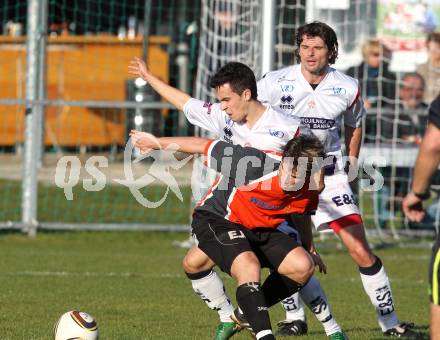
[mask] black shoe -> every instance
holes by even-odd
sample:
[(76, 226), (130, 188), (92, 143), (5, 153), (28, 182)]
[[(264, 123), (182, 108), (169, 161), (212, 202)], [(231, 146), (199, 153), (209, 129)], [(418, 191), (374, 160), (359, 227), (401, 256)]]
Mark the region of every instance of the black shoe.
[(387, 330), (387, 331), (384, 332), (385, 337), (386, 336), (394, 337), (421, 340), (424, 339), (423, 335), (420, 333), (413, 330), (411, 329), (415, 326), (414, 325), (413, 323), (405, 323), (405, 322), (400, 324), (400, 325)]
[(308, 327), (306, 322), (301, 320), (284, 320), (277, 323), (278, 327), (277, 331), (275, 332), (275, 336), (297, 336), (306, 335), (308, 331)]
[(242, 329), (246, 329), (250, 332), (254, 339), (256, 339), (255, 334), (249, 323), (246, 319), (244, 315), (240, 310), (239, 308), (235, 308), (235, 309), (232, 315), (231, 314), (231, 319), (236, 323), (240, 330)]

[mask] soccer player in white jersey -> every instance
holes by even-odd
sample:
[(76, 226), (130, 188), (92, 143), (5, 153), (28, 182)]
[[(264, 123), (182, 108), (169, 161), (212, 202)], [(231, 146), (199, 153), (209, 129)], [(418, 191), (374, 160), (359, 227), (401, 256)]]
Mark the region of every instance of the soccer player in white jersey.
[(335, 155), (334, 163), (326, 169), (325, 188), (321, 195), (317, 212), (311, 219), (316, 228), (320, 230), (331, 228), (343, 242), (354, 262), (358, 265), (364, 289), (376, 311), (379, 323), (384, 335), (417, 339), (421, 335), (412, 330), (409, 324), (400, 322), (396, 315), (389, 280), (381, 261), (371, 250), (365, 236), (364, 226), (344, 169), (342, 160), (340, 131), (344, 122), (346, 155), (357, 159), (360, 150), (362, 135), (361, 122), (364, 110), (360, 96), (358, 81), (329, 66), (335, 62), (338, 52), (337, 36), (332, 28), (321, 22), (313, 22), (299, 28), (296, 35), (296, 57), (299, 64), (268, 73), (258, 82), (258, 98), (280, 111), (300, 118), (302, 125), (308, 126), (325, 146), (327, 155)]
[[(281, 152), (285, 144), (298, 133), (299, 121), (296, 117), (283, 114), (274, 110), (269, 106), (262, 105), (257, 99), (257, 87), (254, 74), (246, 65), (239, 63), (230, 63), (221, 68), (211, 80), (211, 85), (215, 90), (220, 103), (212, 104), (192, 98), (187, 94), (166, 84), (150, 73), (146, 67), (144, 62), (137, 58), (132, 61), (129, 73), (141, 77), (151, 85), (160, 95), (178, 109), (183, 110), (187, 118), (191, 123), (206, 129), (216, 135), (219, 139), (244, 146), (252, 146), (264, 151)], [(184, 269), (191, 281), (194, 290), (207, 304), (210, 308), (216, 310), (219, 314), (221, 323), (217, 329), (215, 339), (228, 339), (235, 333), (236, 329), (230, 317), (233, 311), (233, 307), (225, 293), (223, 283), (213, 269), (214, 263), (196, 245), (188, 253), (183, 262)], [(327, 335), (332, 339), (345, 339), (342, 330), (332, 315), (328, 301), (317, 279), (312, 277), (300, 292), (302, 298), (311, 308), (315, 315), (322, 323)], [(313, 256), (320, 269), (325, 272), (325, 267), (315, 250), (311, 238), (310, 227), (306, 225), (310, 229), (301, 230), (304, 234), (303, 243)], [(279, 228), (284, 232), (289, 233), (296, 232), (285, 223)]]

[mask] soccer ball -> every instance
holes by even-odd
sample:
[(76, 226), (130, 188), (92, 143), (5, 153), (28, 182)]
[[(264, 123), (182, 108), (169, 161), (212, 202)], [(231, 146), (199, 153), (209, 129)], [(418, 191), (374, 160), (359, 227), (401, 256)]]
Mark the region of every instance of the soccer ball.
[(99, 336), (98, 326), (96, 320), (92, 316), (87, 313), (75, 310), (66, 313), (62, 315), (56, 324), (54, 330), (55, 336), (55, 340), (97, 340)]

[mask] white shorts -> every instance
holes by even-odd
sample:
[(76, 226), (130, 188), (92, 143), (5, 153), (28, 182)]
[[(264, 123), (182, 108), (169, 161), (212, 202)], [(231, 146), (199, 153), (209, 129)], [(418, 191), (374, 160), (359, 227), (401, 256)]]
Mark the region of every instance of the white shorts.
[(313, 223), (316, 229), (319, 231), (330, 229), (327, 223), (338, 219), (342, 217), (354, 214), (360, 214), (359, 209), (356, 203), (353, 193), (349, 184), (347, 174), (340, 172), (330, 176), (325, 176), (325, 188), (319, 196), (319, 202), (316, 214), (311, 217)]

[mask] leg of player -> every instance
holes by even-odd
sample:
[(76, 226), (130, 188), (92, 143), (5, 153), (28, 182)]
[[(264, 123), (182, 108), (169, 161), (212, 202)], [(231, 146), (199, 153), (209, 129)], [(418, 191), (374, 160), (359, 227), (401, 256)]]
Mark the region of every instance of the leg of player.
[[(307, 334), (308, 329), (304, 309), (302, 305), (303, 300), (321, 323), (327, 335), (332, 339), (344, 339), (345, 336), (340, 327), (331, 313), (330, 305), (324, 292), (318, 280), (313, 276), (309, 281), (300, 291), (285, 299), (281, 303), (286, 312), (286, 319), (278, 322), (278, 329), (275, 335), (280, 336), (298, 336)], [(302, 224), (306, 228), (310, 228), (311, 223), (310, 218), (300, 218), (292, 216), (293, 220), (291, 225), (287, 220), (279, 225), (277, 230), (287, 234), (298, 242), (302, 242), (300, 236), (294, 225)]]
[(440, 305), (431, 304), (430, 307), (430, 339), (433, 340), (440, 340)]
[(304, 307), (299, 295), (299, 293), (296, 293), (291, 296), (281, 301), (282, 306), (285, 311), (285, 320), (280, 321), (277, 323), (278, 329), (274, 335), (281, 336), (298, 336), (307, 334), (308, 330), (307, 322)]
[(220, 321), (215, 333), (214, 340), (223, 340), (228, 339), (234, 335), (238, 330), (237, 326), (230, 317), (233, 312), (234, 308), (229, 298), (226, 294), (225, 288), (221, 279), (213, 269), (214, 264), (208, 256), (196, 246), (193, 246), (188, 252), (185, 257), (182, 264), (187, 277), (191, 280), (192, 287), (194, 291), (207, 305), (211, 309), (217, 311)]
[(437, 238), (436, 242), (433, 247), (431, 257), (429, 268), (429, 280), (430, 302), (431, 300), (430, 309), (430, 340), (440, 340), (440, 234), (437, 234)]
[[(277, 323), (278, 327), (275, 335), (280, 336), (298, 336), (307, 334), (308, 329), (304, 307), (298, 293), (296, 293), (281, 301), (282, 306), (285, 311), (285, 320), (282, 320)], [(300, 237), (296, 228), (287, 221), (285, 221), (279, 225), (277, 229), (287, 235), (300, 242)]]
[(230, 271), (231, 275), (237, 283), (236, 298), (239, 306), (257, 339), (260, 340), (270, 340), (275, 339), (272, 332), (268, 309), (263, 291), (260, 286), (260, 276), (261, 270), (260, 263), (254, 252), (246, 251), (241, 253), (233, 260)]
[(361, 278), (364, 289), (376, 310), (379, 324), (385, 336), (403, 337), (413, 339), (419, 339), (421, 335), (411, 329), (410, 325), (399, 321), (396, 314), (389, 280), (381, 261), (371, 250), (367, 241), (361, 216), (357, 214), (346, 216), (329, 223), (329, 225), (338, 235), (346, 247), (350, 255), (359, 268)]
[(327, 298), (319, 282), (319, 280), (312, 276), (305, 286), (301, 289), (300, 294), (301, 298), (307, 305), (316, 317), (321, 323), (329, 339), (340, 340), (346, 339), (346, 337), (340, 326), (337, 322), (333, 315)]
[[(260, 248), (265, 256), (263, 262), (271, 268), (277, 268), (277, 271), (272, 271), (260, 288), (252, 288), (259, 289), (264, 293), (265, 304), (266, 308), (263, 308), (259, 305), (258, 311), (267, 310), (267, 308), (283, 300), (297, 291), (308, 281), (314, 270), (314, 263), (310, 256), (304, 248), (298, 246), (296, 241), (282, 233), (271, 233), (269, 242)], [(255, 330), (250, 321), (251, 317), (249, 313), (256, 312), (251, 310), (245, 311), (238, 296), (237, 294), (237, 300), (242, 310), (236, 309), (233, 316), (237, 323), (244, 327), (248, 327), (249, 323), (258, 338), (259, 333)]]

